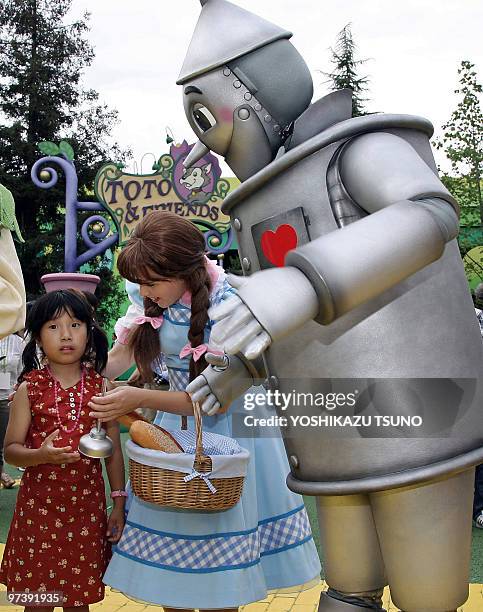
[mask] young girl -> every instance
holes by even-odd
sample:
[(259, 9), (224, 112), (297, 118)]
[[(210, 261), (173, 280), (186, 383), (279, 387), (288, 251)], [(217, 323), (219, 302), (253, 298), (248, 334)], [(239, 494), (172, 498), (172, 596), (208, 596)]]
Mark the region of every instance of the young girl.
[[(79, 455), (78, 447), (81, 436), (89, 432), (94, 423), (87, 406), (91, 397), (101, 391), (102, 379), (100, 374), (107, 360), (107, 338), (94, 320), (92, 309), (82, 294), (73, 290), (61, 290), (46, 294), (36, 301), (29, 314), (26, 327), (30, 339), (23, 353), (24, 368), (19, 379), (20, 385), (14, 398), (5, 439), (5, 459), (12, 465), (26, 468), (22, 479), (0, 571), (0, 582), (6, 585), (8, 591), (36, 593), (54, 592), (62, 593), (62, 599), (43, 598), (44, 610), (52, 610), (55, 605), (63, 605), (65, 610), (88, 611), (88, 604), (100, 601), (104, 596), (103, 576), (110, 554), (108, 541), (119, 541), (124, 522), (124, 472), (118, 426), (114, 423), (107, 424), (107, 432), (114, 445), (113, 455), (105, 461), (115, 505), (107, 522), (104, 484), (100, 461)], [(37, 358), (40, 351), (42, 366)]]
[[(289, 470), (281, 438), (238, 439), (251, 453), (249, 468), (240, 502), (230, 510), (216, 513), (170, 510), (132, 498), (123, 535), (116, 548), (104, 579), (106, 583), (132, 597), (163, 605), (165, 609), (201, 609), (236, 610), (240, 605), (263, 599), (269, 589), (293, 587), (319, 578), (320, 566), (302, 499), (288, 490), (284, 481)], [(110, 354), (108, 369), (111, 377), (128, 368), (134, 358), (144, 379), (149, 379), (162, 352), (168, 369), (171, 391), (162, 391), (122, 387), (92, 401), (93, 414), (107, 420), (140, 406), (159, 409), (155, 422), (172, 431), (180, 428), (180, 415), (192, 415), (192, 403), (184, 390), (189, 382), (207, 366), (203, 353), (209, 341), (210, 325), (207, 309), (234, 294), (222, 269), (204, 256), (205, 244), (202, 233), (189, 221), (171, 213), (154, 211), (140, 223), (117, 261), (120, 273), (129, 280), (128, 289), (133, 305), (116, 330), (119, 342)], [(203, 417), (204, 431), (232, 436), (232, 413), (241, 406), (241, 400), (232, 404), (227, 413)], [(194, 429), (193, 416), (188, 416), (189, 428)]]

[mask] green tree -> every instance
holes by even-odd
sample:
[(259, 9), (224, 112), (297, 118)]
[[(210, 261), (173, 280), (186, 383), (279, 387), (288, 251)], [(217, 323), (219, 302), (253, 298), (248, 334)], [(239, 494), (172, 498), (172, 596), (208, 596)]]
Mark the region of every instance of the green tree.
[[(0, 182), (11, 190), (16, 200), (19, 223), (26, 241), (18, 247), (28, 293), (32, 297), (41, 293), (40, 276), (47, 271), (61, 271), (63, 267), (64, 184), (61, 177), (55, 189), (41, 190), (35, 187), (30, 178), (30, 168), (41, 155), (36, 147), (39, 142), (67, 140), (75, 150), (80, 199), (90, 199), (93, 181), (100, 164), (107, 160), (124, 161), (130, 152), (122, 151), (116, 143), (111, 143), (110, 133), (117, 122), (117, 112), (101, 102), (97, 92), (82, 86), (84, 71), (93, 62), (94, 52), (86, 36), (89, 30), (87, 12), (78, 21), (69, 21), (68, 14), (73, 0), (0, 0)], [(46, 244), (51, 245), (51, 250), (45, 250)]]
[(459, 86), (454, 92), (460, 96), (460, 100), (447, 123), (442, 126), (443, 136), (436, 141), (436, 148), (443, 149), (451, 164), (451, 174), (443, 175), (442, 180), (458, 200), (462, 209), (462, 217), (474, 225), (483, 225), (483, 205), (481, 187), (483, 152), (483, 115), (480, 102), (482, 86), (478, 81), (474, 64), (464, 59), (458, 68)]
[(365, 107), (365, 103), (368, 99), (363, 97), (368, 88), (369, 79), (367, 75), (363, 76), (358, 76), (359, 67), (369, 59), (356, 59), (357, 47), (351, 31), (351, 24), (348, 24), (338, 33), (335, 48), (330, 48), (331, 56), (330, 60), (334, 67), (331, 72), (321, 72), (328, 79), (323, 83), (328, 83), (331, 90), (338, 90), (347, 88), (352, 90), (353, 94), (352, 101), (352, 116), (356, 117), (367, 114)]

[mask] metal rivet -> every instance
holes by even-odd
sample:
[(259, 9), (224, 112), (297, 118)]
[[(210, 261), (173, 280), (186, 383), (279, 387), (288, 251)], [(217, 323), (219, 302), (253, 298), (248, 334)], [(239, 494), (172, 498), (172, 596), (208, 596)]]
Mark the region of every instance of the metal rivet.
[(233, 87), (238, 89), (239, 88), (240, 88), (242, 84), (241, 83), (239, 80), (235, 80), (233, 83)]
[(261, 111), (262, 109), (262, 105), (258, 103), (257, 103), (254, 108), (255, 108), (256, 111)]
[(240, 231), (242, 227), (242, 224), (240, 220), (241, 219), (235, 218), (233, 222), (233, 225), (236, 231)]
[(273, 127), (273, 131), (275, 132), (279, 132), (280, 130), (280, 125), (276, 124)]
[(245, 257), (245, 258), (242, 259), (242, 266), (244, 270), (244, 271), (248, 272), (249, 271), (251, 267), (251, 263), (249, 259)]
[(291, 455), (289, 459), (290, 463), (294, 469), (299, 467), (299, 461), (297, 456), (295, 455)]
[(246, 120), (249, 118), (250, 114), (249, 110), (245, 108), (241, 108), (238, 112), (238, 117), (242, 120)]
[(231, 70), (228, 68), (224, 68), (223, 71), (223, 75), (228, 77), (229, 76), (231, 75)]
[(250, 101), (252, 98), (252, 94), (250, 92), (246, 92), (244, 95), (244, 99), (248, 101)]
[(264, 120), (268, 123), (269, 121), (270, 123), (272, 119), (271, 115), (268, 114), (264, 116)]

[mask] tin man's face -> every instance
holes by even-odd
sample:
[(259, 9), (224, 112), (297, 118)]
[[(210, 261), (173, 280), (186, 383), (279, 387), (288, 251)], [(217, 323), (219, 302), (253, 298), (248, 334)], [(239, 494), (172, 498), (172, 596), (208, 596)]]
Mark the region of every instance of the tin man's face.
[(236, 108), (246, 102), (245, 94), (247, 90), (226, 66), (192, 79), (183, 86), (183, 98), (185, 113), (192, 128), (198, 137), (208, 148), (221, 156), (225, 156), (230, 147), (233, 133), (233, 119)]

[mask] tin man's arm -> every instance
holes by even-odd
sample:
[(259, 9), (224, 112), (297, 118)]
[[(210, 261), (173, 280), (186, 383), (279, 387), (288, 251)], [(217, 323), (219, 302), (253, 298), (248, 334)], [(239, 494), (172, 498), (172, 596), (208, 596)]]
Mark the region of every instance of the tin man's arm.
[[(216, 342), (223, 345), (228, 353), (242, 352), (249, 358), (256, 357), (273, 341), (289, 333), (311, 319), (327, 324), (359, 305), (375, 297), (436, 260), (442, 255), (445, 244), (454, 238), (458, 231), (457, 204), (435, 174), (406, 141), (394, 135), (380, 132), (361, 136), (349, 144), (341, 159), (340, 175), (345, 188), (354, 200), (371, 215), (348, 226), (325, 235), (289, 253), (286, 259), (286, 267), (258, 272), (247, 279), (237, 297), (211, 310), (210, 317), (218, 322), (211, 333)], [(253, 317), (247, 320), (248, 310)]]
[(209, 416), (216, 414), (221, 409), (226, 409), (237, 398), (244, 394), (251, 387), (260, 383), (256, 380), (266, 376), (265, 369), (262, 358), (251, 361), (247, 360), (243, 354), (233, 355), (222, 355), (207, 353), (206, 360), (210, 365), (186, 387), (186, 391), (190, 394), (192, 401), (200, 402), (203, 412)]
[(319, 297), (320, 309), (317, 319), (320, 323), (327, 324), (359, 305), (375, 297), (436, 260), (442, 255), (446, 243), (455, 238), (458, 232), (457, 204), (436, 175), (405, 140), (389, 133), (374, 133), (358, 137), (348, 148), (341, 158), (340, 175), (344, 186), (354, 201), (371, 214), (347, 227), (320, 238), (288, 254), (285, 264), (299, 268), (309, 278)]

